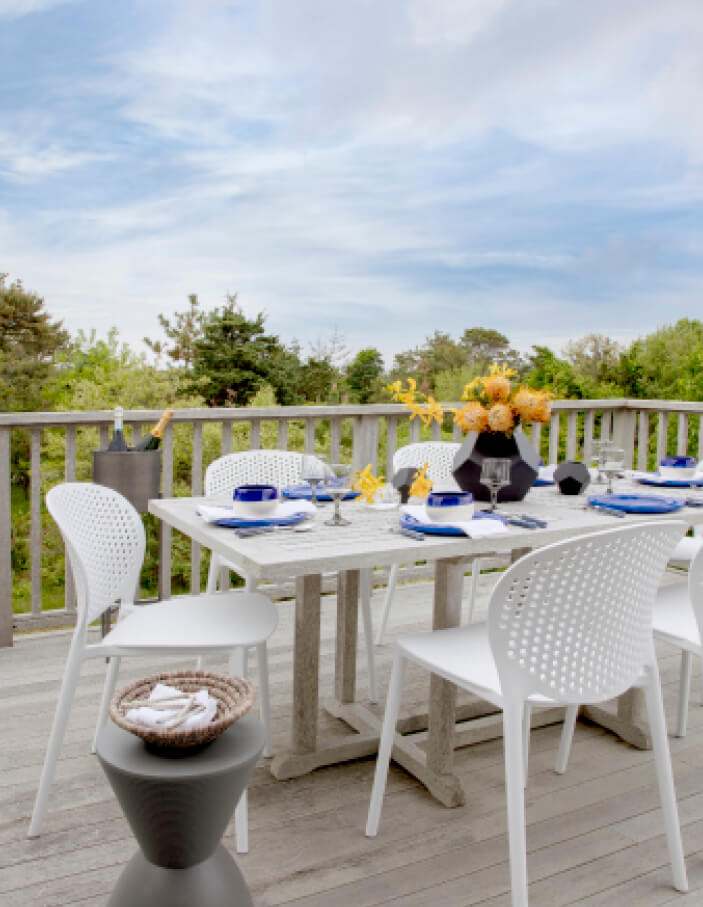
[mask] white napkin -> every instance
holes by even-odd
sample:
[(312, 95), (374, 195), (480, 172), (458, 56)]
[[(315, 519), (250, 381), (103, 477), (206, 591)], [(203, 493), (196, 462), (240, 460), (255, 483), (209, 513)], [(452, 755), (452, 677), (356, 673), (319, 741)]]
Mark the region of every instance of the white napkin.
[(549, 464), (545, 466), (540, 466), (538, 469), (538, 479), (545, 481), (554, 481), (554, 473), (557, 467), (557, 464)]
[(201, 503), (196, 506), (197, 513), (208, 522), (214, 522), (221, 519), (229, 519), (240, 516), (244, 519), (256, 520), (274, 517), (279, 518), (290, 516), (296, 513), (316, 513), (317, 509), (310, 501), (300, 500), (278, 501), (274, 510), (259, 517), (248, 514), (244, 515), (237, 513), (233, 506), (210, 505)]
[[(131, 721), (144, 727), (160, 730), (165, 728), (167, 724), (177, 716), (180, 710), (176, 708), (158, 710), (144, 705), (127, 711), (126, 718)], [(193, 694), (195, 702), (205, 707), (204, 711), (196, 715), (192, 715), (179, 725), (177, 729), (191, 730), (203, 727), (211, 723), (217, 712), (217, 700), (209, 695), (207, 689), (202, 689)], [(149, 701), (154, 702), (175, 697), (189, 695), (178, 689), (165, 684), (156, 683), (149, 697)]]
[[(460, 529), (463, 533), (472, 538), (480, 538), (495, 535), (504, 534), (508, 532), (507, 526), (500, 519), (486, 518), (478, 518), (469, 521), (455, 522), (448, 522), (442, 521), (440, 525)], [(426, 514), (424, 506), (410, 505), (403, 505), (400, 510), (424, 524), (431, 522)]]

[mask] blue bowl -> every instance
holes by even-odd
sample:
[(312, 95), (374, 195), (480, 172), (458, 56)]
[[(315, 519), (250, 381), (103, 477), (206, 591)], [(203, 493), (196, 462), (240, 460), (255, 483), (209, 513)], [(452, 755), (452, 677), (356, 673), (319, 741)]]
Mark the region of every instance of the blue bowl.
[(690, 478), (696, 473), (697, 462), (693, 457), (685, 456), (666, 456), (661, 459), (659, 471), (662, 477), (671, 479), (684, 478)]
[(428, 517), (434, 521), (443, 522), (466, 521), (472, 519), (474, 512), (473, 494), (465, 491), (432, 491), (428, 496), (425, 507)]
[(259, 516), (271, 513), (275, 510), (278, 498), (278, 491), (276, 486), (265, 484), (245, 484), (235, 488), (233, 495), (235, 511), (241, 515)]

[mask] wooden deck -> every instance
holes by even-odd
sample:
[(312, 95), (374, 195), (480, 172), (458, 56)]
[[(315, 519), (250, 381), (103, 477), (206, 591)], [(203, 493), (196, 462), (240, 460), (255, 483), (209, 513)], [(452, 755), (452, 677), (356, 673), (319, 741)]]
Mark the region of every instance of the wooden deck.
[[(456, 765), (467, 792), (467, 806), (451, 811), (437, 804), (412, 778), (392, 768), (379, 836), (369, 841), (363, 833), (374, 764), (373, 758), (322, 770), (293, 781), (275, 783), (262, 760), (250, 788), (250, 854), (237, 857), (258, 904), (304, 907), (366, 907), (383, 904), (417, 907), (509, 904), (501, 740), (457, 750)], [(533, 906), (703, 904), (703, 710), (693, 705), (686, 739), (671, 739), (691, 892), (682, 896), (671, 887), (651, 754), (633, 749), (598, 728), (579, 725), (568, 773), (558, 777), (552, 770), (560, 726), (533, 731), (527, 796), (529, 892)], [(96, 660), (85, 665), (41, 838), (29, 842), (25, 836), (70, 635), (62, 630), (20, 637), (13, 649), (0, 649), (0, 798), (0, 904), (10, 907), (104, 904), (121, 869), (136, 846), (98, 763), (88, 750), (105, 666)], [(270, 649), (276, 739), (286, 740), (291, 678), (292, 606), (282, 602), (280, 625)], [(387, 678), (395, 633), (428, 623), (430, 586), (423, 583), (401, 589), (392, 612), (388, 645), (378, 649), (382, 690)], [(335, 600), (331, 595), (323, 599), (322, 693), (331, 694)], [(673, 722), (678, 660), (671, 649), (660, 651), (669, 724)], [(124, 682), (167, 663), (131, 661), (122, 672)], [(421, 673), (409, 677), (409, 700), (422, 701), (427, 683)], [(327, 717), (321, 723), (322, 733), (340, 733), (340, 724)], [(364, 664), (359, 656), (360, 692), (365, 692)], [(224, 839), (234, 849), (233, 828)], [(375, 613), (380, 609), (380, 593), (375, 599)]]

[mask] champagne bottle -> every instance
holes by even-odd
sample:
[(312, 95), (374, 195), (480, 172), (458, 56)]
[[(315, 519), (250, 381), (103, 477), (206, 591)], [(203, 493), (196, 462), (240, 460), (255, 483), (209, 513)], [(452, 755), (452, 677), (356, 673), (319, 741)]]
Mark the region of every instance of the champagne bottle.
[(133, 448), (135, 451), (154, 450), (158, 449), (163, 432), (168, 423), (173, 415), (173, 410), (168, 409), (163, 414), (159, 421), (150, 432), (141, 439)]
[(113, 435), (107, 449), (110, 451), (115, 451), (120, 452), (129, 450), (125, 440), (123, 432), (123, 425), (124, 411), (121, 406), (117, 406), (114, 411), (114, 426)]

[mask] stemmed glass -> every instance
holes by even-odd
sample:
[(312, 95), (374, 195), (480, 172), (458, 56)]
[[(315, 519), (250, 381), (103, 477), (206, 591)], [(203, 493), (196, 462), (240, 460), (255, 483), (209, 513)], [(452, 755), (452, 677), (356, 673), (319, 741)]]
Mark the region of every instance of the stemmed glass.
[(348, 464), (330, 464), (330, 468), (333, 474), (334, 478), (330, 479), (326, 491), (332, 496), (334, 503), (334, 512), (332, 518), (325, 521), (325, 525), (339, 526), (342, 525), (349, 525), (350, 521), (341, 517), (340, 512), (340, 502), (351, 489), (349, 480), (352, 467)]
[(325, 470), (324, 455), (303, 455), (301, 467), (301, 478), (311, 486), (311, 500), (313, 505), (317, 506), (316, 490), (317, 485), (325, 480)]
[(501, 488), (510, 484), (510, 476), (511, 458), (485, 458), (482, 463), (480, 482), (489, 488), (491, 499), (491, 504), (490, 511), (494, 512), (496, 509), (498, 493)]
[(591, 442), (591, 463), (597, 470), (597, 475), (593, 480), (595, 484), (603, 484), (603, 477), (601, 473), (601, 455), (603, 448), (607, 443), (602, 439), (593, 439)]
[(601, 451), (602, 471), (606, 476), (608, 481), (607, 493), (612, 495), (613, 491), (612, 485), (613, 478), (621, 473), (624, 468), (625, 458), (625, 453), (624, 449), (610, 446), (604, 446)]

